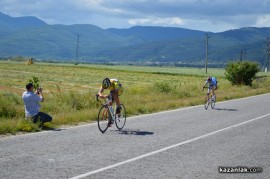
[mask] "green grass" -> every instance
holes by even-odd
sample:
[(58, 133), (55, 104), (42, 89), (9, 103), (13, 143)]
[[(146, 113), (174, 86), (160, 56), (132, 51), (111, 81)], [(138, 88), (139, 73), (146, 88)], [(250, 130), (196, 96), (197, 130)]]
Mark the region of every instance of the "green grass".
[(45, 102), (41, 104), (41, 111), (48, 113), (53, 117), (53, 122), (49, 123), (49, 127), (58, 127), (62, 125), (77, 125), (82, 123), (95, 121), (101, 103), (95, 101), (95, 95), (98, 91), (101, 82), (105, 77), (116, 78), (120, 80), (126, 90), (120, 98), (122, 102), (126, 105), (128, 116), (136, 115), (195, 105), (202, 104), (205, 93), (201, 91), (207, 75), (217, 76), (219, 83), (219, 89), (217, 92), (217, 100), (219, 101), (259, 94), (270, 92), (270, 80), (269, 73), (260, 73), (258, 79), (254, 81), (252, 87), (242, 86), (231, 86), (224, 76), (224, 69), (209, 69), (209, 74), (205, 74), (203, 69), (190, 68), (158, 67), (115, 66), (83, 65), (59, 64), (39, 63), (29, 66), (22, 63), (18, 63), (0, 62), (0, 134), (5, 134), (9, 133), (14, 134), (19, 131), (34, 132), (40, 130), (36, 126), (26, 122), (24, 119), (24, 108), (21, 96), (25, 88), (25, 84), (34, 76), (39, 78), (40, 84), (44, 90)]

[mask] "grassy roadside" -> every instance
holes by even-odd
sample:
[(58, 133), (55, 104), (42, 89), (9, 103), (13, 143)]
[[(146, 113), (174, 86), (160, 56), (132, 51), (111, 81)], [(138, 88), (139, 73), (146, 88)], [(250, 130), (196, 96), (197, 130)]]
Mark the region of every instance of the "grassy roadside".
[[(41, 110), (48, 113), (53, 116), (53, 122), (46, 127), (58, 127), (62, 125), (76, 125), (82, 122), (88, 122), (95, 121), (101, 103), (95, 102), (95, 95), (99, 89), (101, 80), (105, 77), (118, 78), (126, 88), (121, 98), (122, 102), (126, 105), (128, 116), (150, 113), (194, 105), (202, 104), (205, 93), (200, 90), (207, 76), (202, 69), (188, 68), (179, 68), (147, 67), (113, 66), (81, 65), (76, 66), (74, 65), (48, 64), (44, 63), (27, 66), (21, 63), (16, 63), (0, 62), (0, 134), (15, 134), (20, 131), (33, 132), (40, 130), (34, 125), (24, 120), (24, 114), (23, 103), (21, 98), (26, 82), (34, 76), (39, 78), (45, 94), (45, 102), (41, 104)], [(252, 87), (242, 86), (231, 86), (224, 76), (224, 70), (220, 69), (209, 69), (209, 75), (218, 76), (219, 86), (219, 90), (217, 91), (218, 101), (226, 100), (260, 94), (266, 93), (270, 92), (270, 79), (269, 74), (260, 73), (259, 78), (255, 80)]]

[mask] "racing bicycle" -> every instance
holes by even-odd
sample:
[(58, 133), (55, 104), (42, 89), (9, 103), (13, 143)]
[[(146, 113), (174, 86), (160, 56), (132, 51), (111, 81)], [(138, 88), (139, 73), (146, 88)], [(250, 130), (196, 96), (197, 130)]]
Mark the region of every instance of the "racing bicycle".
[[(126, 120), (126, 109), (124, 105), (125, 104), (120, 104), (122, 109), (120, 114), (116, 114), (116, 104), (114, 110), (113, 108), (110, 104), (113, 102), (111, 94), (106, 100), (105, 102), (100, 108), (98, 115), (98, 120), (97, 118), (98, 126), (99, 130), (103, 133), (105, 133), (111, 123), (115, 123), (115, 124), (119, 131), (120, 130), (125, 126)], [(99, 101), (99, 96), (100, 95), (96, 94), (96, 100)]]
[(214, 94), (213, 93), (211, 89), (211, 87), (207, 87), (203, 87), (203, 91), (205, 88), (209, 89), (207, 90), (210, 91), (210, 95), (208, 92), (206, 95), (204, 105), (205, 109), (207, 110), (209, 106), (210, 105), (212, 109), (215, 107), (216, 99), (216, 95)]

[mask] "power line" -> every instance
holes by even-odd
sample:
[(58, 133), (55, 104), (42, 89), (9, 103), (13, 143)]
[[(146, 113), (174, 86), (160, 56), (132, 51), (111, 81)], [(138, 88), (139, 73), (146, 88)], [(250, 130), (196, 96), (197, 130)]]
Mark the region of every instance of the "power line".
[(208, 61), (208, 39), (210, 38), (208, 34), (206, 32), (205, 36), (206, 40), (205, 39), (206, 45), (206, 53), (205, 66), (206, 73), (207, 75)]
[(244, 58), (246, 54), (247, 54), (246, 49), (241, 49), (240, 54), (240, 61), (243, 61)]
[(267, 37), (266, 40), (266, 57), (264, 65), (265, 71), (265, 72), (269, 71), (270, 65), (270, 37)]
[(79, 39), (80, 35), (78, 33), (77, 37), (77, 41), (76, 54), (76, 63), (78, 64), (79, 50)]
[(128, 4), (136, 8), (136, 9), (149, 16), (154, 16), (159, 18), (163, 18), (161, 17), (157, 15), (156, 15), (149, 10), (145, 8), (139, 4), (132, 0), (125, 0)]

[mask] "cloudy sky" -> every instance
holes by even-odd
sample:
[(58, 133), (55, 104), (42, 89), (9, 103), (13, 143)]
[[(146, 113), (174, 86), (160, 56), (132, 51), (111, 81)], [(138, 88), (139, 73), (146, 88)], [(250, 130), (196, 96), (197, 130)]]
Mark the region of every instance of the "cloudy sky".
[(215, 32), (217, 32), (244, 27), (270, 27), (270, 0), (0, 0), (0, 12), (7, 14), (14, 17), (25, 16), (35, 16), (49, 24), (63, 24), (67, 25), (76, 24), (91, 24), (96, 25), (102, 28), (128, 28), (135, 25), (150, 26), (165, 26), (176, 27)]

